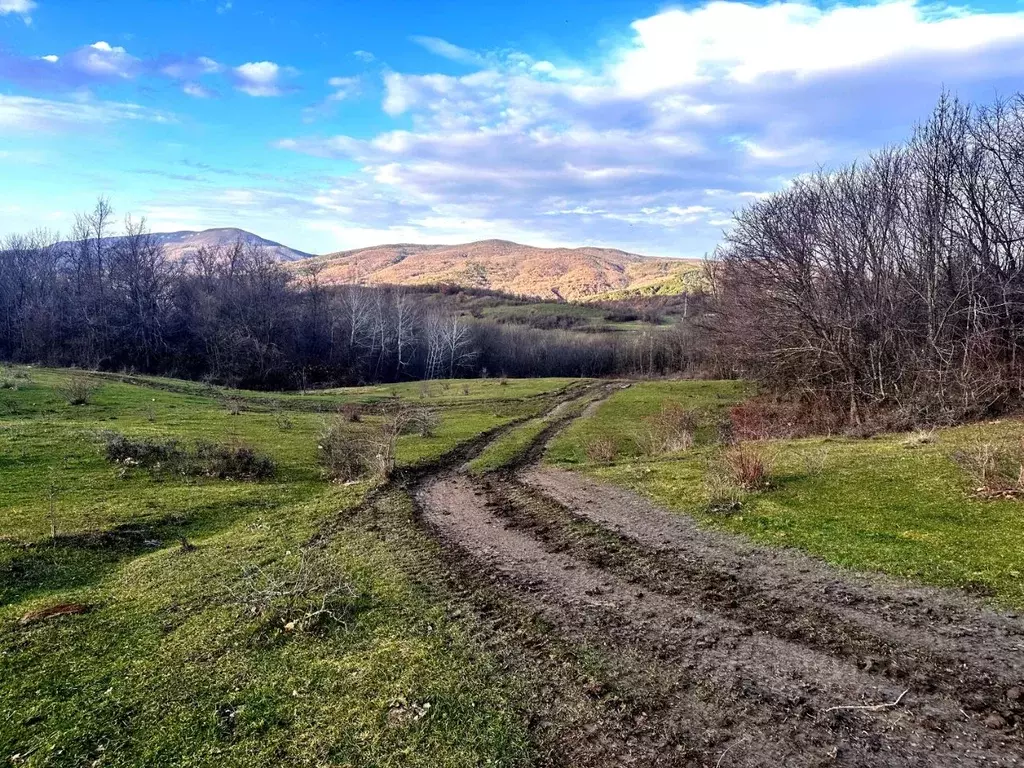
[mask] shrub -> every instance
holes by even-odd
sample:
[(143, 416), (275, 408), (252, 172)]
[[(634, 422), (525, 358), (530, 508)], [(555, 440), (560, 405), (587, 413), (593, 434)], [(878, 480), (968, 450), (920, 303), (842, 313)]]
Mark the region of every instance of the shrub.
[(348, 425), (352, 421), (343, 416), (326, 426), (319, 437), (318, 448), (318, 457), (328, 479), (338, 482), (349, 482), (357, 480), (367, 474), (371, 466), (364, 435), (355, 431)]
[(244, 481), (256, 481), (272, 477), (277, 469), (272, 459), (245, 445), (224, 446), (207, 443), (200, 443), (190, 450), (174, 439), (160, 440), (130, 438), (118, 433), (111, 432), (106, 435), (105, 450), (107, 460), (125, 467), (139, 467), (155, 472), (163, 472), (188, 476), (201, 476)]
[(604, 436), (595, 436), (588, 439), (585, 443), (584, 450), (588, 460), (595, 463), (606, 464), (613, 462), (617, 455), (617, 447), (614, 441), (610, 437)]
[(186, 451), (174, 439), (161, 441), (146, 439), (133, 439), (119, 433), (111, 432), (106, 435), (105, 450), (107, 460), (113, 463), (150, 469), (158, 469), (165, 466), (179, 466), (186, 460)]
[(740, 444), (728, 448), (723, 454), (723, 461), (729, 476), (736, 485), (745, 490), (749, 491), (767, 488), (770, 484), (772, 462), (762, 450), (748, 444)]
[(409, 416), (407, 425), (405, 427), (406, 433), (417, 434), (423, 438), (433, 437), (440, 423), (440, 418), (436, 411), (425, 409), (418, 409)]
[(346, 422), (357, 423), (361, 421), (361, 412), (359, 406), (353, 403), (345, 403), (339, 409), (339, 413)]
[(226, 402), (226, 408), (229, 414), (229, 415), (236, 416), (240, 415), (243, 409), (242, 401), (236, 398), (229, 398)]
[(200, 443), (191, 458), (196, 470), (189, 473), (233, 480), (256, 481), (271, 478), (275, 473), (277, 467), (271, 458), (258, 452), (245, 444), (230, 446)]
[(982, 498), (1014, 497), (1024, 493), (1024, 446), (1001, 446), (986, 442), (978, 442), (953, 454), (953, 458), (969, 475), (976, 495)]
[(72, 374), (64, 384), (58, 388), (58, 391), (69, 405), (75, 406), (88, 404), (95, 390), (95, 388), (86, 377), (78, 374)]

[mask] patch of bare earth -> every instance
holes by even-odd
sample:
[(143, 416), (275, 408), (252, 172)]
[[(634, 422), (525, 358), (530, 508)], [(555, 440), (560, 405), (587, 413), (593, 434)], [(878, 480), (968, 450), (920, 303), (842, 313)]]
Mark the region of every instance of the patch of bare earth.
[(496, 473), (478, 482), (457, 471), (425, 479), (416, 491), (420, 519), (440, 540), (468, 582), (485, 580), (501, 597), (500, 612), (532, 611), (575, 655), (536, 654), (533, 661), (559, 684), (538, 699), (535, 719), (546, 763), (577, 766), (661, 765), (756, 766), (1003, 766), (1024, 765), (1024, 623), (1014, 615), (1000, 614), (968, 596), (845, 572), (794, 552), (759, 548), (740, 538), (702, 530), (692, 520), (660, 508), (633, 494), (575, 474), (533, 466), (516, 475)]

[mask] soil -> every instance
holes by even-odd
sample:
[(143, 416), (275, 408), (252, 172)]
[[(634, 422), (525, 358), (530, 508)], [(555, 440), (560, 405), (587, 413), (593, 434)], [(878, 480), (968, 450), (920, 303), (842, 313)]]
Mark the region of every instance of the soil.
[(538, 466), (544, 444), (568, 421), (558, 419), (510, 469), (475, 480), (452, 464), (412, 481), (420, 524), (441, 542), (450, 565), (469, 593), (484, 589), (489, 596), (476, 608), (521, 645), (517, 650), (542, 680), (531, 719), (545, 764), (572, 766), (1024, 766), (1024, 621), (968, 595), (843, 571), (796, 552), (760, 548), (741, 538), (704, 530), (691, 519), (659, 507), (632, 493), (577, 474)]

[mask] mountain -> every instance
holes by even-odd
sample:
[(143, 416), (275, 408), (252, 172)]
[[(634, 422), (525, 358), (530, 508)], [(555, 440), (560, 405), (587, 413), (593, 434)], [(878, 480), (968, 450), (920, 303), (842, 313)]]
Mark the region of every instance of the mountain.
[(490, 289), (547, 299), (559, 297), (569, 300), (593, 299), (607, 294), (624, 295), (652, 295), (662, 293), (678, 293), (699, 283), (700, 261), (649, 257), (613, 249), (585, 247), (581, 248), (539, 248), (501, 240), (486, 240), (460, 245), (393, 244), (340, 252), (314, 258), (312, 262), (322, 266), (321, 279), (329, 283), (396, 284), (402, 285), (447, 284)]
[(168, 257), (172, 259), (179, 258), (202, 247), (212, 247), (232, 244), (239, 240), (247, 244), (261, 245), (280, 261), (291, 262), (308, 258), (312, 255), (296, 250), (246, 231), (235, 228), (217, 228), (198, 231), (182, 231), (167, 233), (153, 233), (151, 237), (163, 246)]

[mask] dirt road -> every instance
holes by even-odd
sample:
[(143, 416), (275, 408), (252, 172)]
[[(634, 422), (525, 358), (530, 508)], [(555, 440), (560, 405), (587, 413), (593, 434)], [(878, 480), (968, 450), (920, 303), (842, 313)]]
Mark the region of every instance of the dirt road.
[(501, 598), (488, 611), (536, 615), (540, 633), (552, 635), (562, 651), (540, 646), (523, 630), (524, 652), (550, 681), (536, 698), (535, 726), (549, 744), (544, 761), (567, 766), (825, 766), (1024, 766), (1024, 620), (996, 612), (969, 596), (841, 571), (797, 552), (759, 548), (740, 538), (702, 530), (689, 518), (660, 508), (627, 491), (600, 484), (584, 476), (538, 466), (540, 451), (560, 425), (543, 434), (517, 467), (476, 480), (456, 469), (420, 479), (415, 489), (420, 521), (438, 538), (468, 583), (486, 582)]

